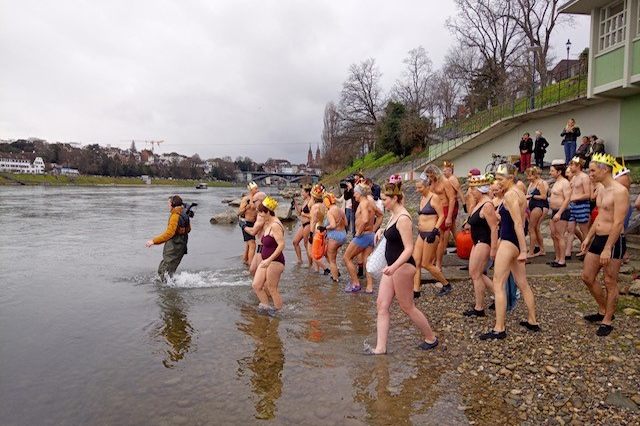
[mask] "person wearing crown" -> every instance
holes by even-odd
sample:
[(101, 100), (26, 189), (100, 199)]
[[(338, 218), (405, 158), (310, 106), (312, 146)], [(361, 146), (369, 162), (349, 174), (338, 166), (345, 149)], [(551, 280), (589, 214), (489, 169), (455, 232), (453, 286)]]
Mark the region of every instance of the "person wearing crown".
[[(592, 181), (602, 184), (602, 190), (598, 191), (596, 199), (596, 205), (598, 209), (598, 215), (582, 243), (581, 250), (587, 253), (584, 260), (582, 278), (587, 287), (598, 305), (598, 311), (593, 314), (585, 315), (584, 319), (590, 322), (601, 323), (595, 334), (602, 337), (609, 335), (613, 329), (612, 323), (618, 297), (618, 275), (626, 249), (626, 243), (624, 235), (624, 220), (629, 204), (629, 193), (627, 189), (613, 178), (612, 172), (616, 163), (615, 159), (609, 154), (594, 154), (589, 167), (589, 176)], [(600, 269), (604, 269), (604, 291), (597, 279)]]
[[(257, 208), (258, 211), (263, 220), (263, 227), (261, 261), (253, 279), (252, 287), (260, 302), (257, 309), (261, 313), (266, 313), (272, 316), (282, 308), (283, 303), (278, 289), (281, 275), (284, 269), (285, 264), (285, 260), (283, 252), (285, 245), (285, 233), (283, 225), (275, 215), (278, 203), (275, 199), (267, 196)], [(269, 296), (273, 302), (273, 308), (269, 304)]]
[(461, 203), (464, 207), (465, 201), (464, 194), (462, 193), (459, 179), (455, 176), (454, 171), (454, 163), (450, 161), (443, 161), (443, 169), (442, 171), (444, 176), (451, 184), (454, 189), (456, 197), (455, 201), (454, 210), (452, 217), (453, 219), (451, 228), (451, 232), (455, 237), (456, 231), (456, 219), (459, 212), (459, 207)]
[[(571, 217), (570, 220), (574, 222), (579, 230), (578, 236), (583, 240), (589, 229), (590, 213), (590, 201), (592, 190), (589, 176), (583, 171), (583, 167), (585, 160), (580, 157), (576, 156), (570, 161), (569, 166), (572, 176), (570, 183), (571, 191), (569, 207)], [(581, 252), (576, 256), (580, 259), (584, 257), (585, 253)], [(571, 247), (568, 247), (567, 250), (570, 258)]]
[(552, 211), (549, 226), (554, 247), (555, 255), (554, 260), (547, 263), (554, 268), (566, 267), (565, 256), (566, 258), (566, 240), (565, 236), (568, 224), (571, 217), (569, 207), (571, 192), (571, 188), (569, 182), (566, 177), (566, 165), (564, 160), (557, 159), (552, 161), (550, 169), (550, 175), (555, 181), (550, 191), (549, 204)]
[[(449, 240), (450, 232), (454, 222), (457, 212), (455, 207), (457, 198), (455, 189), (449, 180), (445, 178), (441, 170), (435, 164), (430, 164), (425, 168), (424, 173), (428, 178), (431, 183), (431, 191), (439, 197), (443, 208), (445, 219), (440, 227), (441, 235), (436, 256), (436, 267), (442, 271), (444, 254)], [(452, 288), (448, 287), (449, 291)]]
[(326, 256), (329, 262), (332, 280), (336, 283), (339, 281), (339, 273), (336, 259), (338, 250), (346, 241), (346, 229), (347, 219), (344, 210), (338, 207), (335, 195), (331, 192), (327, 192), (324, 197), (324, 201), (325, 205), (328, 209), (326, 219), (327, 226), (323, 228), (326, 230), (327, 252)]
[[(249, 268), (250, 274), (253, 278), (261, 260), (260, 254), (262, 249), (262, 241), (261, 243), (262, 231), (264, 222), (262, 217), (258, 215), (253, 225), (254, 226), (248, 226), (247, 222), (241, 223), (241, 229), (248, 234), (255, 237), (256, 245), (256, 251)], [(257, 212), (258, 207), (266, 197), (266, 193), (259, 191), (252, 198), (252, 203)]]
[(524, 193), (515, 188), (515, 176), (518, 170), (511, 164), (500, 164), (496, 171), (496, 182), (504, 192), (503, 202), (497, 210), (500, 217), (499, 243), (495, 258), (494, 267), (493, 286), (495, 297), (495, 306), (496, 320), (493, 329), (478, 337), (482, 340), (506, 339), (506, 328), (505, 323), (507, 304), (505, 286), (511, 272), (514, 276), (516, 284), (519, 289), (527, 307), (528, 317), (526, 321), (521, 321), (520, 325), (533, 332), (539, 332), (541, 329), (536, 319), (534, 295), (528, 283), (526, 275), (525, 264), (527, 257), (527, 248), (524, 230), (525, 214), (527, 203)]
[[(257, 211), (252, 200), (254, 196), (258, 191), (258, 185), (252, 180), (247, 186), (248, 192), (242, 199), (238, 210), (239, 222), (241, 229), (245, 223), (247, 227), (252, 227), (256, 221), (257, 215)], [(251, 265), (256, 248), (255, 236), (246, 233), (243, 228), (242, 232), (245, 248), (243, 255), (243, 263), (247, 265)]]
[[(324, 232), (319, 229), (325, 225), (325, 220), (328, 210), (323, 201), (325, 193), (325, 187), (321, 184), (316, 184), (311, 191), (311, 197), (314, 201), (310, 210), (310, 225), (309, 244), (312, 245), (317, 232)], [(318, 259), (312, 258), (313, 269), (317, 272), (322, 272), (326, 275), (329, 275), (330, 271), (325, 265), (322, 258)]]

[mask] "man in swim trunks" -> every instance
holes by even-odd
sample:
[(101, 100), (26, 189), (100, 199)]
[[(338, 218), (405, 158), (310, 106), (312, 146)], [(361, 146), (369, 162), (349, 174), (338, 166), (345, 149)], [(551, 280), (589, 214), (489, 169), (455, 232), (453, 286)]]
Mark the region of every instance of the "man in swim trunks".
[[(260, 255), (262, 250), (262, 245), (261, 241), (264, 222), (263, 217), (258, 216), (252, 227), (247, 224), (241, 225), (242, 231), (254, 237), (256, 242), (256, 252), (250, 265), (250, 273), (253, 277), (262, 259)], [(258, 206), (262, 204), (267, 195), (263, 192), (257, 192), (252, 198), (253, 206), (257, 209)]]
[(459, 209), (460, 204), (464, 205), (465, 202), (464, 195), (461, 190), (461, 186), (459, 180), (454, 173), (454, 164), (448, 160), (443, 163), (443, 174), (445, 177), (451, 184), (454, 189), (456, 196), (455, 205), (453, 215), (453, 220), (451, 230), (451, 234), (454, 235), (456, 234), (456, 222), (457, 216)]
[[(626, 249), (626, 243), (623, 231), (624, 220), (629, 204), (629, 191), (612, 177), (612, 170), (615, 164), (615, 160), (610, 154), (594, 154), (589, 166), (589, 176), (593, 183), (597, 182), (603, 184), (603, 190), (598, 191), (596, 202), (598, 210), (598, 215), (583, 242), (581, 248), (584, 253), (588, 249), (583, 265), (583, 271), (582, 278), (598, 305), (598, 312), (584, 317), (589, 322), (601, 322), (596, 334), (601, 337), (609, 335), (613, 329), (612, 323), (619, 293), (618, 288), (618, 274)], [(603, 267), (604, 269), (604, 280), (605, 292), (596, 278)]]
[(445, 216), (445, 220), (440, 227), (442, 237), (440, 238), (436, 257), (436, 265), (441, 271), (445, 251), (448, 244), (450, 233), (457, 215), (456, 201), (457, 201), (456, 191), (451, 182), (444, 176), (442, 172), (437, 166), (430, 164), (425, 168), (424, 172), (431, 182), (431, 191), (435, 193), (440, 199), (443, 207), (443, 212)]
[[(569, 207), (571, 216), (571, 220), (576, 222), (576, 226), (580, 229), (580, 233), (579, 237), (582, 241), (589, 230), (590, 212), (591, 183), (588, 175), (582, 171), (585, 160), (577, 156), (569, 162), (569, 168), (573, 176), (570, 182), (571, 191)], [(583, 257), (585, 253), (581, 252), (576, 256)]]
[[(242, 198), (238, 211), (239, 221), (239, 225), (242, 227), (245, 222), (248, 227), (253, 226), (257, 217), (257, 209), (252, 202), (252, 198), (258, 191), (258, 185), (252, 181), (247, 186), (249, 193)], [(253, 235), (247, 234), (243, 229), (242, 233), (245, 244), (245, 248), (243, 256), (243, 262), (247, 265), (251, 265), (256, 248), (255, 238)]]
[[(345, 292), (357, 292), (361, 290), (356, 267), (353, 262), (353, 258), (363, 253), (362, 261), (365, 265), (367, 260), (373, 249), (375, 234), (373, 231), (374, 222), (373, 218), (375, 208), (367, 197), (367, 186), (359, 184), (354, 187), (354, 199), (359, 204), (355, 214), (355, 218), (356, 234), (349, 244), (343, 256), (343, 260), (348, 271), (350, 280), (345, 288)], [(373, 280), (369, 273), (366, 273), (366, 293), (373, 293)]]
[(552, 218), (549, 225), (555, 252), (555, 260), (547, 263), (553, 267), (566, 267), (565, 256), (566, 242), (565, 235), (570, 217), (570, 213), (569, 206), (571, 194), (571, 188), (569, 182), (565, 176), (566, 165), (564, 164), (564, 160), (553, 160), (550, 169), (550, 175), (556, 181), (550, 191), (549, 205), (552, 211)]

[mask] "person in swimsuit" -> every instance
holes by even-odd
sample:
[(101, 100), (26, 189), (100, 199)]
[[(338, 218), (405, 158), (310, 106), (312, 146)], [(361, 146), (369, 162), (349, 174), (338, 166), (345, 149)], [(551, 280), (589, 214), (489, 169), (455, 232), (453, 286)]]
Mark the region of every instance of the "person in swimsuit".
[(524, 194), (515, 187), (515, 176), (517, 169), (512, 164), (501, 164), (496, 171), (496, 181), (504, 192), (504, 199), (498, 210), (500, 217), (500, 229), (499, 233), (500, 241), (496, 254), (494, 268), (493, 286), (495, 297), (496, 321), (492, 330), (479, 336), (480, 340), (506, 339), (505, 319), (507, 307), (505, 285), (511, 271), (527, 307), (528, 319), (519, 324), (534, 332), (541, 331), (536, 319), (534, 295), (527, 281), (525, 266), (527, 251), (524, 229), (526, 198)]
[[(310, 210), (310, 222), (309, 245), (312, 246), (315, 232), (318, 232), (318, 227), (323, 227), (327, 209), (323, 201), (325, 191), (323, 184), (316, 184), (312, 189), (310, 194), (313, 201), (312, 202)], [(312, 263), (314, 271), (324, 273), (325, 275), (329, 275), (330, 271), (326, 266), (322, 258), (320, 259), (312, 259)]]
[[(613, 176), (614, 180), (621, 184), (629, 191), (631, 186), (631, 182), (630, 171), (624, 164), (624, 157), (621, 164), (616, 161), (613, 171)], [(630, 205), (625, 217), (624, 226), (624, 231), (626, 232), (629, 226), (631, 218), (633, 211), (633, 207), (634, 206)], [(629, 252), (627, 252), (624, 257), (623, 262), (628, 264), (629, 260)]]
[(550, 231), (554, 246), (555, 255), (555, 259), (547, 264), (553, 267), (566, 267), (565, 259), (566, 241), (565, 235), (570, 217), (569, 205), (571, 193), (571, 188), (569, 182), (566, 178), (566, 166), (563, 160), (553, 160), (550, 169), (550, 175), (555, 181), (550, 192), (549, 204), (552, 212), (552, 218), (549, 223)]
[(469, 274), (473, 282), (475, 298), (474, 308), (464, 312), (463, 315), (469, 317), (485, 317), (485, 312), (484, 308), (486, 289), (493, 293), (493, 284), (491, 280), (485, 273), (489, 259), (495, 259), (498, 245), (498, 217), (489, 194), (492, 176), (482, 175), (470, 178), (468, 182), (470, 195), (474, 198), (475, 209), (470, 212), (467, 222), (470, 227), (473, 244), (469, 260)]
[(301, 225), (294, 237), (293, 244), (297, 259), (297, 264), (300, 265), (303, 263), (301, 250), (299, 245), (302, 240), (306, 252), (309, 268), (312, 264), (311, 251), (308, 244), (310, 229), (310, 215), (311, 191), (312, 187), (309, 185), (304, 185), (301, 191), (302, 201), (302, 207), (296, 203), (295, 206), (297, 212), (300, 219)]
[[(258, 191), (258, 185), (252, 181), (247, 186), (249, 193), (242, 198), (238, 211), (239, 223), (241, 229), (246, 222), (247, 226), (252, 227), (254, 224), (257, 217), (257, 211), (252, 202), (252, 198)], [(245, 244), (245, 249), (243, 255), (243, 263), (250, 266), (256, 249), (256, 244), (255, 237), (243, 231), (242, 233)]]
[(549, 187), (547, 182), (540, 178), (541, 170), (536, 166), (526, 169), (526, 174), (529, 185), (527, 190), (527, 194), (529, 214), (529, 231), (530, 243), (529, 250), (527, 254), (528, 258), (546, 255), (544, 247), (544, 241), (540, 229), (541, 223), (547, 212), (549, 207), (547, 196)]
[[(570, 161), (567, 169), (571, 174), (571, 178), (570, 182), (571, 192), (569, 207), (571, 216), (570, 221), (574, 223), (575, 229), (567, 237), (566, 258), (571, 258), (571, 253), (574, 237), (577, 235), (581, 242), (589, 231), (590, 211), (590, 200), (592, 191), (589, 176), (582, 170), (585, 163), (584, 159), (577, 156)], [(587, 254), (580, 251), (577, 256), (580, 260)]]
[[(582, 280), (587, 286), (598, 306), (598, 312), (584, 317), (588, 322), (600, 322), (601, 324), (596, 333), (599, 336), (608, 336), (613, 329), (612, 323), (619, 293), (618, 286), (618, 275), (626, 249), (626, 243), (624, 235), (624, 220), (629, 204), (629, 191), (621, 184), (613, 179), (612, 170), (615, 164), (615, 159), (609, 154), (594, 154), (589, 166), (589, 176), (592, 182), (603, 184), (603, 190), (598, 191), (596, 202), (598, 214), (593, 224), (582, 243), (581, 249), (584, 253), (588, 250), (583, 263)], [(601, 269), (604, 269), (604, 292), (597, 277)]]
[[(358, 204), (355, 217), (356, 234), (347, 247), (344, 254), (343, 259), (345, 265), (349, 273), (349, 281), (345, 287), (344, 292), (359, 292), (361, 288), (358, 278), (358, 272), (352, 260), (362, 253), (362, 263), (365, 264), (374, 247), (375, 232), (373, 232), (374, 220), (373, 207), (367, 197), (368, 187), (359, 183), (354, 189), (354, 199)], [(373, 294), (373, 278), (366, 272), (366, 279), (367, 283), (366, 290), (367, 294)]]
[[(258, 311), (262, 313), (267, 313), (272, 316), (281, 309), (283, 304), (278, 288), (280, 279), (285, 265), (285, 260), (283, 252), (285, 245), (284, 228), (279, 219), (274, 215), (278, 204), (276, 200), (267, 196), (258, 208), (259, 215), (262, 216), (264, 222), (263, 227), (261, 261), (253, 279), (252, 287), (260, 302), (258, 306)], [(273, 308), (269, 304), (269, 295), (273, 302)]]
[[(397, 184), (386, 183), (382, 196), (385, 209), (392, 213), (384, 233), (386, 244), (385, 256), (388, 266), (384, 267), (379, 289), (377, 303), (377, 339), (375, 349), (365, 345), (365, 354), (378, 355), (386, 354), (388, 334), (390, 323), (390, 306), (395, 296), (402, 310), (406, 313), (422, 334), (423, 338), (418, 347), (423, 350), (434, 349), (438, 344), (438, 340), (424, 314), (415, 306), (411, 291), (415, 268), (415, 262), (413, 258), (412, 220), (409, 214), (402, 204), (403, 194)], [(381, 228), (376, 235), (376, 239), (381, 238), (383, 232)]]
[[(259, 214), (258, 216), (253, 225), (254, 226), (250, 226), (245, 222), (241, 227), (244, 232), (254, 237), (256, 241), (256, 255), (253, 256), (249, 271), (251, 276), (255, 276), (255, 273), (262, 259), (258, 254), (260, 254), (262, 250), (262, 244), (261, 240), (264, 221), (262, 217)], [(257, 192), (252, 198), (252, 202), (256, 211), (266, 197), (265, 192)]]
[(326, 234), (327, 244), (327, 258), (329, 262), (329, 266), (331, 271), (331, 277), (334, 282), (339, 282), (339, 273), (337, 263), (337, 251), (346, 241), (346, 227), (347, 219), (344, 210), (338, 207), (335, 196), (332, 192), (325, 193), (324, 201), (328, 209), (327, 215), (328, 223), (324, 230), (328, 233)]
[(440, 225), (445, 219), (444, 211), (439, 197), (432, 192), (430, 183), (427, 177), (423, 175), (421, 180), (416, 181), (416, 192), (421, 194), (420, 205), (419, 203), (418, 228), (419, 234), (415, 242), (413, 256), (417, 263), (416, 272), (414, 278), (414, 298), (420, 297), (421, 293), (421, 267), (427, 269), (434, 279), (441, 283), (443, 286), (438, 295), (445, 295), (449, 293), (452, 287), (444, 276), (442, 272), (434, 263), (438, 247), (440, 235)]
[(455, 207), (457, 199), (456, 192), (453, 186), (449, 180), (445, 178), (442, 172), (437, 166), (430, 164), (425, 168), (424, 173), (431, 183), (431, 191), (440, 198), (441, 204), (443, 207), (443, 211), (445, 218), (444, 222), (440, 226), (440, 230), (442, 234), (438, 244), (438, 249), (436, 257), (436, 266), (442, 270), (443, 260), (451, 229), (454, 222), (454, 213), (457, 214)]

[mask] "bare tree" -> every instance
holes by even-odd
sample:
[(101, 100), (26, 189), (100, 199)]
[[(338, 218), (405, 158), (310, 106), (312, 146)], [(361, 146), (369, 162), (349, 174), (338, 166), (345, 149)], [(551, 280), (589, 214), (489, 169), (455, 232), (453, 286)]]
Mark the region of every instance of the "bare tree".
[(429, 85), (434, 76), (432, 68), (432, 63), (425, 49), (421, 46), (409, 51), (407, 56), (403, 61), (406, 67), (401, 80), (396, 81), (394, 88), (392, 90), (392, 96), (405, 105), (409, 111), (422, 116), (430, 107)]
[(516, 0), (513, 8), (505, 12), (505, 16), (514, 21), (522, 30), (530, 47), (535, 49), (536, 56), (535, 64), (533, 66), (538, 74), (541, 85), (544, 86), (548, 83), (548, 75), (550, 39), (556, 25), (563, 22), (568, 23), (572, 22), (572, 18), (567, 15), (560, 15), (559, 11), (559, 7), (561, 0)]
[(360, 63), (351, 65), (349, 71), (349, 75), (347, 79), (343, 84), (340, 101), (340, 109), (341, 117), (348, 123), (364, 131), (367, 146), (369, 151), (374, 149), (374, 129), (384, 104), (382, 92), (380, 85), (381, 74), (375, 64), (375, 60), (371, 58)]
[(447, 66), (444, 66), (442, 70), (436, 74), (432, 87), (433, 93), (434, 103), (438, 116), (444, 121), (451, 119), (457, 114), (457, 108), (461, 100), (463, 91), (459, 80), (455, 78)]
[(323, 146), (323, 152), (326, 154), (336, 147), (337, 139), (339, 132), (340, 117), (336, 105), (332, 102), (330, 102), (325, 105), (323, 124), (323, 130), (321, 135)]
[(510, 16), (514, 14), (515, 2), (508, 0), (455, 0), (457, 7), (457, 16), (447, 19), (447, 26), (459, 42), (461, 48), (474, 50), (483, 64), (475, 70), (483, 69), (482, 74), (474, 77), (483, 77), (486, 73), (490, 93), (505, 93), (505, 86), (510, 68), (518, 61), (525, 52), (526, 41), (525, 36), (521, 28)]

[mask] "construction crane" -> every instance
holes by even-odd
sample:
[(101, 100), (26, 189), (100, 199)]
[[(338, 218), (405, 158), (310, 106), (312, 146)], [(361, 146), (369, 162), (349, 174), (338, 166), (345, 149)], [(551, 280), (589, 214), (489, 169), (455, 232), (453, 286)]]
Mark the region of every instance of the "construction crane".
[[(143, 143), (147, 145), (147, 146), (151, 145), (151, 151), (154, 152), (154, 145), (160, 147), (158, 146), (166, 141), (162, 140), (137, 140), (133, 139), (131, 140), (126, 140), (126, 142), (131, 142), (137, 144)], [(125, 142), (125, 140), (122, 141)]]

